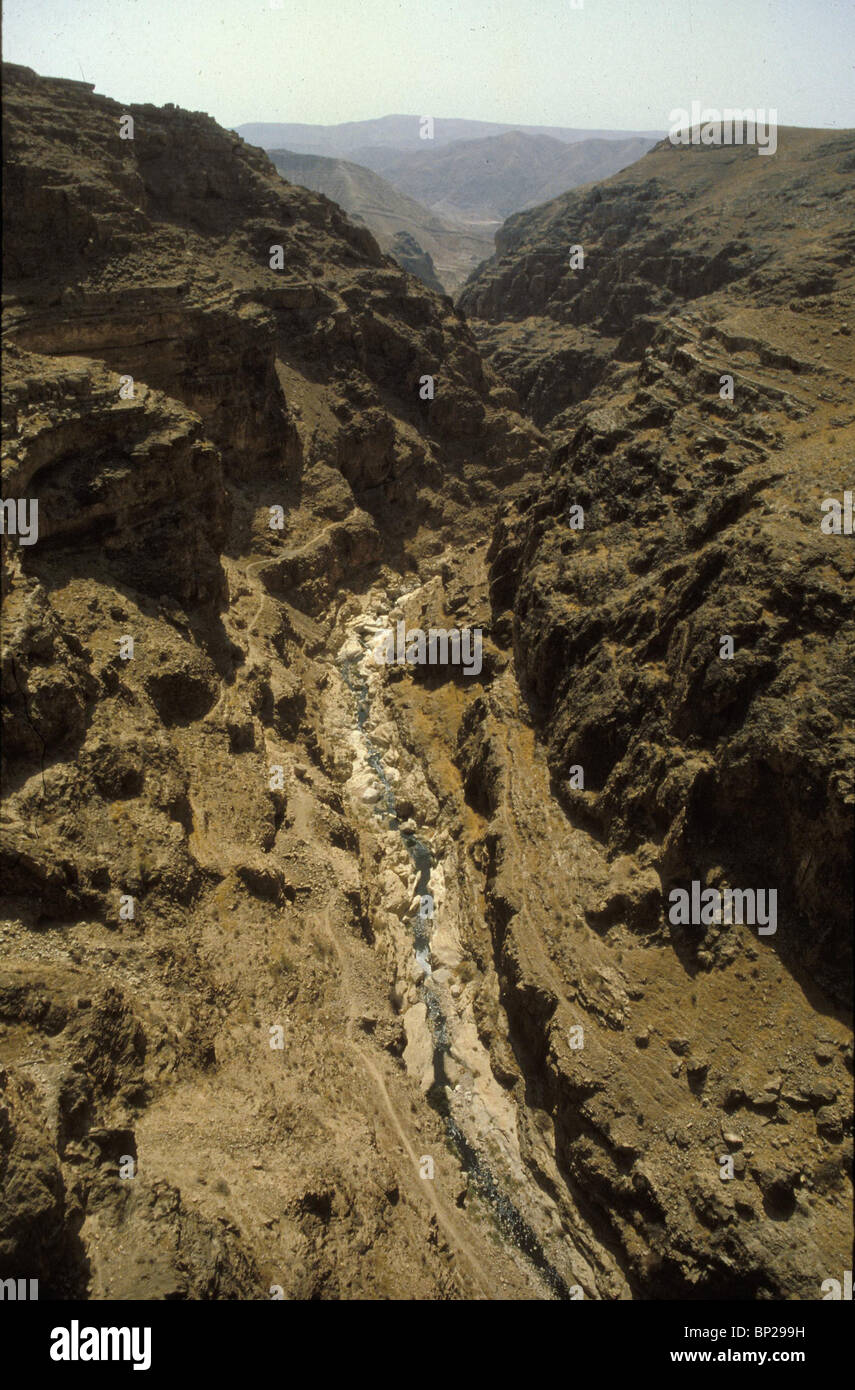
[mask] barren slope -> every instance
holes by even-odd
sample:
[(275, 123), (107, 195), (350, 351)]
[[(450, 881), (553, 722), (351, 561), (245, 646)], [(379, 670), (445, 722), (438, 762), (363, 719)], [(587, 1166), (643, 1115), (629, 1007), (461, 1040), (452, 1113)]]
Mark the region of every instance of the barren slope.
[(570, 142), (544, 135), (511, 131), (502, 134), (435, 147), (432, 142), (423, 142), (422, 149), (399, 151), (383, 148), (365, 153), (365, 161), (396, 187), (442, 215), (488, 227), (492, 233), (510, 215), (593, 179), (601, 179), (639, 159), (654, 142), (642, 136), (623, 139), (587, 139)]
[[(684, 1202), (708, 1234), (700, 1238), (748, 1292), (795, 1287), (815, 1298), (795, 1268), (804, 1250), (848, 1215), (851, 1145), (850, 1046), (853, 784), (852, 674), (855, 663), (852, 538), (822, 530), (824, 499), (842, 500), (853, 479), (853, 134), (781, 130), (777, 157), (758, 157), (754, 149), (659, 148), (630, 170), (509, 221), (492, 261), (461, 298), (487, 355), (557, 442), (553, 466), (524, 502), (508, 508), (491, 550), (491, 591), (497, 623), (510, 635), (531, 711), (546, 740), (553, 792), (575, 826), (588, 830), (607, 852), (612, 870), (599, 902), (583, 898), (581, 917), (621, 969), (613, 1027), (633, 1032), (610, 1062), (546, 1054), (566, 1172), (612, 1216), (629, 1251), (641, 1237), (635, 1259), (661, 1291), (724, 1286), (698, 1271), (698, 1234), (662, 1241)], [(662, 908), (672, 889), (692, 884), (775, 889), (778, 931), (762, 940), (751, 926), (671, 926)], [(499, 909), (495, 933), (517, 953), (532, 934), (516, 898)], [(539, 1057), (551, 1050), (553, 1002), (526, 1025)], [(716, 1158), (738, 1149), (737, 1180), (719, 1182)], [(616, 1104), (612, 1078), (626, 1076), (641, 1102)]]
[[(431, 288), (441, 293), (454, 294), (476, 266), (493, 253), (492, 237), (441, 218), (369, 169), (345, 160), (296, 153), (282, 149), (269, 150), (269, 157), (283, 176), (292, 182), (322, 193), (339, 204), (352, 219), (367, 226), (383, 250), (389, 252), (406, 269), (416, 274)], [(409, 248), (407, 237), (417, 244), (414, 249)], [(427, 256), (427, 261), (419, 261), (419, 253)]]
[[(45, 1295), (111, 1298), (327, 1298), (814, 1298), (849, 1256), (847, 1022), (837, 1009), (839, 921), (827, 882), (848, 812), (839, 721), (850, 551), (791, 530), (826, 479), (788, 431), (788, 367), (750, 340), (737, 421), (710, 411), (715, 447), (694, 451), (701, 349), (679, 313), (651, 325), (647, 359), (615, 364), (615, 411), (580, 417), (550, 473), (548, 445), (481, 360), (464, 317), (401, 271), (325, 197), (285, 184), (265, 157), (198, 113), (117, 105), (87, 88), (7, 67), (5, 161), (7, 203), (3, 496), (39, 500), (38, 543), (3, 536), (4, 894), (0, 991), (0, 1276), (40, 1277)], [(668, 929), (661, 892), (685, 871), (739, 882), (769, 844), (781, 893), (779, 936), (761, 941), (745, 927), (697, 938)], [(372, 663), (376, 634), (396, 623), (483, 629), (482, 671)], [(833, 441), (845, 382), (841, 355), (795, 403)], [(728, 621), (740, 619), (734, 677), (703, 666), (718, 577)], [(584, 486), (586, 531), (565, 536), (559, 511)], [(585, 792), (571, 794), (564, 767), (571, 755), (589, 771)], [(728, 821), (715, 789), (726, 778), (739, 818)], [(734, 1155), (734, 1182), (719, 1179), (722, 1151)], [(134, 116), (134, 140), (118, 138), (122, 114)], [(786, 844), (805, 845), (805, 860), (788, 865)], [(780, 453), (792, 491), (775, 491)], [(751, 622), (768, 643), (754, 659)], [(824, 303), (802, 321), (828, 322)]]

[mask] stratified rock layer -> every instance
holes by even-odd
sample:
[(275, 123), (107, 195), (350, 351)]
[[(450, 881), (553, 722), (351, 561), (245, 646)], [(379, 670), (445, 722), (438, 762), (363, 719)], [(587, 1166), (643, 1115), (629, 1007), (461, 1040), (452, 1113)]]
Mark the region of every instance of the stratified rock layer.
[[(491, 548), (491, 591), (498, 624), (513, 640), (518, 673), (548, 749), (552, 788), (570, 818), (603, 845), (612, 866), (599, 901), (583, 900), (584, 922), (622, 956), (611, 1027), (639, 1027), (635, 1044), (616, 1048), (641, 1104), (616, 1103), (613, 1066), (591, 1054), (554, 1054), (554, 985), (536, 1010), (523, 1009), (518, 1027), (543, 1070), (569, 1175), (612, 1216), (629, 1251), (642, 1235), (632, 1261), (648, 1287), (667, 1294), (724, 1288), (707, 1259), (718, 1247), (752, 1296), (818, 1296), (784, 1250), (790, 1220), (807, 1241), (834, 1215), (798, 1190), (846, 1185), (852, 1123), (843, 1055), (832, 1080), (827, 1019), (847, 1022), (851, 985), (853, 754), (851, 689), (855, 655), (852, 536), (828, 532), (828, 503), (853, 486), (853, 134), (781, 130), (775, 158), (748, 149), (659, 147), (631, 170), (508, 222), (496, 255), (461, 297), (485, 353), (556, 442), (552, 467), (523, 503), (508, 507)], [(776, 890), (778, 930), (761, 941), (750, 925), (672, 925), (665, 910), (672, 888), (706, 886)], [(666, 1096), (653, 1042), (673, 1030), (672, 1065), (698, 1099), (666, 1133), (698, 1178), (654, 1172), (656, 1095)], [(513, 872), (497, 876), (496, 933), (503, 946), (528, 936)], [(700, 1177), (725, 1130), (735, 1132), (743, 1156), (738, 1186)], [(678, 1209), (686, 1200), (712, 1236), (703, 1259)], [(490, 753), (474, 746), (471, 778), (489, 785)], [(774, 1133), (762, 1163), (749, 1151), (743, 1124), (751, 1116), (752, 1141)], [(648, 998), (656, 978), (657, 1007), (631, 1006), (634, 985)], [(508, 827), (498, 839), (506, 857), (519, 837)], [(754, 1226), (759, 1201), (774, 1225)], [(561, 978), (579, 975), (579, 948)]]
[[(504, 1285), (522, 1298), (542, 1292), (518, 1256), (494, 1251), (482, 1215), (457, 1205), (461, 1179), (433, 1110), (412, 1116), (400, 1023), (372, 945), (353, 827), (321, 732), (320, 705), (334, 672), (325, 614), (387, 563), (410, 572), (449, 540), (486, 536), (499, 495), (547, 457), (534, 429), (496, 404), (513, 396), (488, 378), (462, 317), (394, 265), (325, 198), (286, 185), (264, 157), (199, 113), (117, 105), (81, 85), (7, 67), (5, 118), (6, 261), (3, 496), (39, 500), (37, 544), (3, 537), (4, 893), (0, 1050), (4, 1096), (0, 1127), (0, 1271), (40, 1279), (43, 1296), (267, 1298), (276, 1286), (288, 1297), (482, 1297)], [(423, 1152), (436, 1163), (432, 1183), (419, 1177)], [(436, 399), (422, 399), (420, 381), (432, 374)], [(133, 117), (133, 139), (120, 139), (123, 116)]]
[[(667, 246), (638, 344), (614, 358), (611, 327), (590, 327), (590, 380), (603, 386), (577, 413), (552, 375), (556, 451), (512, 408), (528, 379), (501, 382), (482, 361), (464, 316), (394, 265), (325, 198), (284, 184), (264, 156), (196, 113), (112, 103), (83, 85), (6, 69), (6, 266), (3, 496), (39, 500), (37, 543), (3, 536), (4, 908), (0, 1001), (0, 1277), (39, 1277), (44, 1296), (106, 1298), (602, 1298), (813, 1298), (848, 1258), (846, 1025), (839, 1013), (842, 830), (848, 814), (842, 729), (850, 550), (819, 530), (819, 501), (841, 486), (835, 451), (847, 428), (846, 277), (824, 157), (815, 159), (829, 272), (818, 300), (756, 299), (731, 284), (685, 303)], [(778, 934), (669, 928), (662, 891), (687, 879), (779, 888)], [(366, 644), (383, 621), (483, 631), (482, 668), (366, 666)], [(403, 833), (424, 845), (436, 915), (417, 943), (418, 880)], [(692, 152), (657, 154), (664, 202), (683, 205)], [(749, 164), (736, 168), (746, 217), (758, 200)], [(830, 348), (811, 356), (802, 340), (821, 325)], [(718, 399), (718, 370), (735, 374), (734, 402)], [(696, 278), (717, 247), (697, 232)], [(733, 662), (717, 662), (721, 632), (735, 638)], [(564, 524), (575, 504), (585, 505), (584, 531)]]

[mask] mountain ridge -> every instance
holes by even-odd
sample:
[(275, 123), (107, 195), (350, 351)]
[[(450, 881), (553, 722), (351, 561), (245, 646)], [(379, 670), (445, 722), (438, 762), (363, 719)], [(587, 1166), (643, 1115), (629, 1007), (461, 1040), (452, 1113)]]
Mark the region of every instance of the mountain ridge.
[[(435, 276), (429, 269), (419, 277), (439, 293), (455, 293), (477, 264), (493, 253), (492, 237), (480, 235), (463, 224), (445, 220), (371, 170), (347, 160), (314, 155), (297, 154), (289, 150), (270, 149), (267, 154), (279, 171), (292, 182), (307, 186), (337, 202), (351, 217), (367, 226), (385, 252), (395, 255), (393, 243), (400, 232), (413, 237), (420, 251), (427, 253), (436, 271)], [(418, 254), (410, 250), (401, 261), (405, 269), (412, 269)]]
[[(420, 135), (422, 116), (392, 115), (384, 117), (329, 125), (273, 122), (245, 122), (233, 129), (250, 143), (272, 148), (283, 147), (302, 153), (329, 154), (344, 158), (348, 152), (369, 144), (402, 145), (416, 150), (426, 143)], [(640, 136), (655, 139), (661, 138), (665, 131), (608, 130), (478, 121), (461, 118), (436, 118), (433, 122), (433, 140), (440, 144), (515, 131), (552, 136), (569, 140), (612, 137), (622, 139)], [(365, 138), (370, 135), (383, 137), (375, 140)]]
[[(774, 160), (746, 150), (657, 149), (623, 172), (512, 219), (457, 307), (404, 272), (330, 198), (284, 181), (266, 155), (200, 113), (117, 102), (19, 67), (5, 68), (3, 496), (38, 505), (39, 540), (29, 545), (2, 514), (4, 816), (0, 822), (0, 1277), (39, 1278), (45, 1299), (204, 1300), (819, 1300), (851, 1252), (851, 1020), (844, 1003), (853, 760), (847, 678), (855, 661), (851, 537), (821, 528), (823, 496), (845, 488), (853, 446), (851, 145), (786, 135)], [(712, 914), (689, 925), (668, 910), (674, 889), (777, 893), (774, 934)], [(479, 670), (416, 658), (430, 629), (479, 636)], [(403, 626), (416, 659), (377, 662), (378, 644)]]
[(513, 131), (479, 140), (454, 142), (438, 149), (424, 148), (411, 154), (395, 155), (390, 152), (360, 151), (363, 161), (376, 169), (393, 184), (440, 213), (444, 211), (498, 228), (508, 216), (531, 205), (541, 203), (573, 186), (604, 178), (646, 154), (652, 142), (642, 137), (628, 139), (586, 139), (567, 144), (550, 136)]

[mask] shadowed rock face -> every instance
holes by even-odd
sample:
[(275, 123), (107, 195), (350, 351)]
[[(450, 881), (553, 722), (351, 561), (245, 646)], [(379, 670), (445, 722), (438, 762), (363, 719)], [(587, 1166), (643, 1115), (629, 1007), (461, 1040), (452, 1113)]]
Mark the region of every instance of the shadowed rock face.
[(398, 232), (394, 238), (390, 250), (392, 255), (402, 267), (419, 278), (424, 284), (440, 293), (444, 292), (442, 286), (437, 279), (432, 258), (411, 235), (405, 232)]
[[(496, 237), (496, 256), (477, 272), (459, 298), (487, 355), (519, 392), (529, 414), (542, 425), (567, 426), (563, 413), (588, 396), (612, 362), (638, 363), (665, 318), (690, 305), (715, 322), (724, 308), (774, 307), (796, 313), (840, 303), (823, 298), (848, 283), (847, 266), (855, 246), (851, 224), (851, 178), (855, 151), (852, 134), (781, 128), (775, 156), (760, 156), (754, 147), (671, 146), (666, 140), (629, 168), (606, 181), (569, 192), (540, 207), (508, 218)], [(813, 333), (785, 314), (798, 342)], [(584, 269), (574, 268), (573, 245), (584, 249)], [(789, 368), (780, 351), (766, 366)]]
[[(849, 988), (852, 783), (846, 688), (853, 655), (851, 539), (822, 532), (822, 499), (844, 495), (853, 440), (852, 239), (854, 136), (783, 130), (774, 161), (746, 148), (676, 150), (666, 143), (631, 171), (509, 223), (496, 260), (466, 292), (464, 305), (488, 321), (479, 335), (502, 370), (526, 293), (598, 386), (579, 407), (549, 339), (507, 374), (523, 399), (549, 410), (558, 445), (552, 473), (494, 541), (494, 594), (503, 607), (513, 602), (518, 656), (535, 705), (547, 721), (557, 787), (617, 852), (655, 841), (666, 886), (715, 873), (732, 882), (776, 885), (789, 917), (776, 942), (784, 958), (843, 1004)], [(568, 787), (568, 768), (585, 766), (585, 791)], [(584, 268), (568, 269), (573, 243), (585, 247)], [(571, 530), (574, 503), (585, 509), (584, 530)], [(733, 660), (719, 657), (723, 635), (733, 637)]]
[[(662, 1071), (646, 1068), (652, 1038), (677, 1000), (693, 1027), (687, 1082), (735, 1133), (764, 1104), (781, 1125), (779, 1175), (790, 1193), (801, 1151), (784, 1104), (798, 1108), (808, 1077), (822, 1075), (822, 1020), (848, 1008), (851, 984), (853, 757), (850, 696), (855, 646), (852, 537), (824, 533), (822, 502), (851, 488), (853, 444), (853, 134), (782, 130), (775, 160), (747, 150), (659, 148), (629, 171), (506, 223), (496, 256), (461, 296), (484, 352), (556, 442), (552, 467), (524, 501), (507, 508), (491, 547), (491, 594), (499, 627), (512, 634), (517, 671), (547, 745), (552, 788), (573, 823), (602, 843), (613, 866), (598, 903), (588, 897), (586, 924), (622, 952), (613, 1024), (622, 1028), (620, 990), (649, 992), (655, 971), (659, 1000), (632, 1048), (616, 1047), (618, 1066), (655, 1092)], [(782, 1249), (759, 1270), (744, 1187), (723, 1183), (703, 1197), (696, 1134), (673, 1127), (683, 1177), (625, 1180), (640, 1171), (616, 1140), (632, 1103), (617, 1101), (613, 1065), (590, 1048), (576, 1057), (554, 1044), (557, 995), (542, 967), (518, 964), (532, 937), (511, 864), (522, 852), (502, 810), (506, 795), (497, 800), (493, 920), (525, 1049), (544, 1063), (546, 1108), (553, 1107), (568, 1178), (614, 1213), (628, 1252), (642, 1231), (648, 1254), (636, 1253), (634, 1267), (661, 1297), (718, 1286), (708, 1256), (742, 1245), (743, 1297), (780, 1284)], [(774, 888), (778, 895), (777, 933), (760, 942), (751, 927), (670, 926), (663, 897), (693, 882)], [(717, 1233), (695, 1272), (659, 1239), (684, 1201)], [(746, 1168), (781, 1239), (794, 1210), (756, 1150)], [(849, 1107), (837, 1126), (817, 1110), (818, 1148), (842, 1185), (848, 1153)], [(655, 1103), (644, 1102), (630, 1146), (656, 1171)], [(471, 785), (489, 789), (496, 744), (482, 737), (468, 742)], [(563, 974), (578, 983), (576, 1018), (590, 1017), (583, 936)], [(768, 1082), (746, 1081), (741, 1074), (748, 1053)], [(571, 247), (584, 246), (584, 268), (570, 269)], [(692, 1120), (714, 1145), (714, 1133), (697, 1110)]]
[[(200, 114), (148, 106), (123, 108), (85, 86), (5, 68), (6, 317), (3, 496), (39, 499), (39, 540), (29, 548), (3, 536), (4, 970), (1, 988), (0, 1271), (35, 1278), (60, 1297), (266, 1297), (275, 1283), (297, 1296), (462, 1294), (439, 1246), (428, 1247), (430, 1211), (399, 1204), (396, 1180), (370, 1115), (335, 1096), (364, 1094), (360, 1053), (349, 1041), (355, 993), (346, 992), (332, 1053), (317, 1023), (322, 994), (339, 1010), (333, 949), (309, 922), (331, 923), (364, 986), (357, 1002), (373, 1023), (364, 1043), (394, 1070), (401, 1029), (363, 933), (356, 832), (347, 824), (318, 714), (330, 676), (326, 613), (388, 563), (410, 571), (449, 541), (486, 536), (500, 495), (547, 457), (536, 431), (500, 404), (513, 396), (486, 374), (462, 316), (398, 268), (326, 198), (286, 185), (265, 157)], [(290, 1067), (267, 1044), (268, 1028), (288, 1011)], [(232, 1223), (231, 1192), (254, 1192), (249, 1226)], [(436, 375), (434, 410), (418, 394), (423, 374)], [(310, 1115), (335, 1113), (339, 1143)], [(249, 1044), (243, 1085), (234, 1025)], [(132, 1182), (119, 1174), (122, 1155), (140, 1158)], [(133, 117), (133, 140), (119, 139), (121, 116)], [(271, 788), (270, 763), (283, 768), (283, 789)], [(262, 1148), (280, 1146), (265, 1178)], [(283, 270), (270, 269), (271, 247), (281, 246)], [(329, 1255), (308, 1253), (321, 1236)]]
[[(465, 318), (397, 268), (325, 198), (285, 184), (265, 158), (198, 113), (114, 104), (87, 87), (6, 69), (7, 265), (3, 496), (39, 499), (39, 542), (3, 537), (4, 914), (0, 929), (0, 1277), (38, 1277), (59, 1298), (295, 1298), (547, 1298), (577, 1285), (587, 1298), (812, 1298), (848, 1259), (848, 1031), (838, 1011), (847, 784), (842, 725), (852, 539), (820, 532), (820, 500), (839, 492), (851, 405), (846, 266), (836, 238), (845, 217), (822, 141), (803, 162), (804, 268), (787, 253), (697, 291), (716, 239), (663, 251), (638, 320), (618, 306), (576, 328), (543, 302), (540, 367), (533, 340), (513, 380), (490, 336), (522, 332), (496, 290), (494, 322), (474, 321), (500, 372), (484, 365)], [(778, 933), (670, 927), (662, 889), (693, 880), (779, 889)], [(361, 688), (353, 665), (385, 624), (484, 630), (483, 670), (370, 667)], [(657, 198), (683, 215), (702, 167), (736, 179), (741, 219), (775, 214), (751, 183), (767, 164), (671, 150), (655, 154)], [(405, 825), (420, 843), (437, 914), (414, 956), (413, 899), (420, 881), (402, 840)], [(551, 441), (511, 408), (541, 369)], [(553, 368), (551, 331), (572, 337), (592, 398)], [(816, 256), (832, 268), (820, 291), (779, 294)], [(710, 174), (709, 206), (737, 204)], [(720, 373), (734, 375), (734, 401), (718, 398)], [(597, 296), (620, 282), (603, 259)], [(721, 1153), (734, 1156), (734, 1181), (719, 1179)], [(718, 659), (720, 635), (734, 636), (733, 661)], [(134, 141), (119, 140), (120, 116), (134, 116)], [(441, 1050), (426, 1001), (443, 1020)]]

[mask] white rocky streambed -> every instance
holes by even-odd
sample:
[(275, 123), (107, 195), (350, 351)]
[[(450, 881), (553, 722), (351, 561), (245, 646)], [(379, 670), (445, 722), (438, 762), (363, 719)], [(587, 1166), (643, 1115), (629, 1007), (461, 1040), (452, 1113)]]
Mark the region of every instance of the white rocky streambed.
[[(406, 615), (407, 600), (420, 592), (414, 587), (392, 599), (381, 590), (371, 591), (364, 611), (344, 620), (344, 638), (336, 657), (341, 686), (334, 706), (338, 747), (351, 764), (346, 788), (357, 818), (370, 825), (376, 844), (376, 879), (370, 898), (375, 935), (392, 968), (406, 1035), (405, 1066), (445, 1121), (447, 1133), (472, 1183), (494, 1213), (503, 1235), (531, 1259), (557, 1297), (583, 1297), (578, 1283), (580, 1258), (562, 1238), (556, 1208), (539, 1188), (534, 1195), (520, 1152), (514, 1103), (494, 1077), (487, 1052), (479, 1038), (473, 1010), (474, 986), (459, 933), (457, 842), (439, 823), (439, 806), (423, 770), (398, 736), (384, 668), (372, 655), (381, 635)], [(542, 1217), (537, 1224), (557, 1237), (577, 1273), (564, 1277), (547, 1259), (541, 1241), (518, 1210), (523, 1189), (529, 1211), (533, 1195)], [(399, 815), (399, 804), (413, 812), (406, 820)]]

